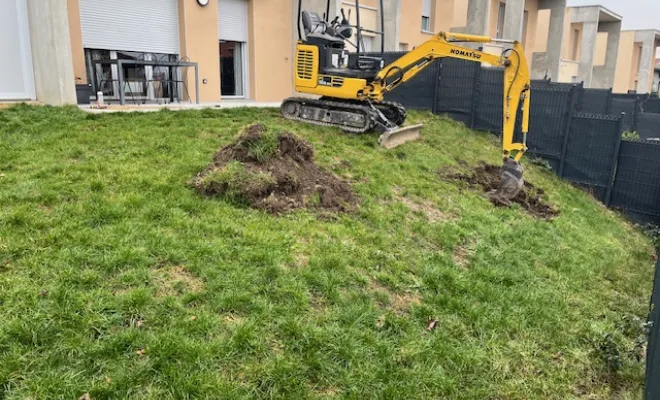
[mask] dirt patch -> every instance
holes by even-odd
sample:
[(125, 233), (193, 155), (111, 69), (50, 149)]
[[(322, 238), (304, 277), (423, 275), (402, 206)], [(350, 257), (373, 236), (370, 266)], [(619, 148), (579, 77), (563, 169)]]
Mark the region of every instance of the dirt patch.
[(161, 267), (152, 270), (152, 283), (156, 288), (156, 297), (177, 296), (189, 292), (200, 292), (203, 288), (203, 282), (198, 278), (188, 271), (182, 266)]
[(395, 188), (394, 192), (395, 194), (395, 199), (408, 207), (413, 213), (420, 213), (426, 216), (427, 220), (432, 223), (443, 222), (454, 220), (456, 216), (452, 214), (444, 212), (438, 209), (432, 202), (425, 200), (421, 202), (416, 202), (409, 198), (402, 195), (400, 188)]
[(339, 212), (351, 211), (357, 207), (357, 199), (350, 185), (331, 174), (320, 169), (313, 161), (314, 151), (310, 144), (288, 132), (271, 133), (264, 125), (256, 124), (249, 127), (231, 144), (222, 148), (214, 155), (213, 163), (189, 182), (201, 193), (210, 196), (221, 196), (260, 209), (273, 213), (279, 213), (303, 207)]
[[(467, 183), (470, 187), (482, 189), (485, 193), (492, 194), (498, 187), (500, 183), (500, 167), (485, 163), (481, 163), (469, 173), (446, 173), (449, 171), (439, 171), (440, 176), (444, 179)], [(559, 215), (560, 211), (543, 199), (544, 193), (543, 189), (537, 187), (526, 181), (524, 187), (516, 197), (510, 202), (518, 204), (533, 216), (542, 219), (551, 219)], [(492, 196), (489, 197), (492, 203), (497, 206), (507, 206), (500, 201)]]
[(462, 269), (467, 269), (469, 266), (469, 258), (471, 254), (471, 249), (470, 251), (471, 242), (466, 244), (462, 244), (458, 245), (453, 249), (452, 254), (452, 258), (455, 265)]
[(388, 304), (378, 301), (382, 307), (394, 311), (396, 314), (401, 315), (408, 313), (413, 306), (421, 304), (421, 297), (418, 293), (400, 292), (394, 292), (389, 288), (370, 278), (370, 289), (377, 297), (388, 299)]

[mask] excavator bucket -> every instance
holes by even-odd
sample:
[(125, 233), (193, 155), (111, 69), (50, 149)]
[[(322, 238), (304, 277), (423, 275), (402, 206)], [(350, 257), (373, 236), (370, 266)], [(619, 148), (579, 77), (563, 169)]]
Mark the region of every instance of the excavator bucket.
[(500, 185), (493, 195), (493, 198), (504, 204), (509, 204), (519, 193), (523, 189), (524, 185), (523, 175), (524, 171), (523, 167), (519, 162), (514, 159), (508, 157), (504, 159), (504, 163), (501, 169), (500, 180)]
[(389, 149), (395, 148), (405, 143), (418, 140), (421, 138), (421, 130), (424, 124), (417, 124), (408, 126), (389, 129), (379, 137), (379, 142), (380, 146)]

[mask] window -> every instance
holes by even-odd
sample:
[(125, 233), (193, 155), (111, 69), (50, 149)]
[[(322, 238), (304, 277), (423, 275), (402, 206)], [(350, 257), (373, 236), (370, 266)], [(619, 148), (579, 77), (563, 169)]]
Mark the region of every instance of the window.
[(574, 37), (573, 43), (572, 54), (572, 60), (574, 61), (578, 61), (579, 54), (580, 34), (580, 30), (578, 29), (574, 29), (574, 33), (573, 37)]
[(523, 48), (526, 48), (526, 43), (528, 28), (529, 11), (524, 11), (523, 25), (522, 40), (521, 40)]
[(177, 61), (178, 56), (174, 54), (149, 53), (95, 49), (85, 49), (85, 57), (88, 80), (91, 84), (94, 95), (100, 90), (107, 98), (119, 98), (119, 74), (118, 65), (112, 60), (125, 60), (154, 61), (154, 65), (124, 65), (122, 71), (124, 79), (124, 93), (134, 99), (153, 100), (161, 98), (169, 98), (172, 102), (177, 95), (178, 79), (173, 79), (169, 77), (175, 73), (172, 68), (157, 65), (159, 61), (172, 62)]
[(364, 52), (372, 52), (374, 47), (373, 44), (374, 38), (370, 36), (362, 36), (362, 40), (364, 49)]
[(244, 83), (244, 64), (243, 55), (244, 43), (233, 41), (220, 41), (219, 47), (220, 53), (220, 64), (221, 92), (222, 96), (232, 96), (241, 97), (245, 96)]
[(501, 39), (503, 38), (504, 21), (505, 15), (505, 10), (506, 8), (505, 3), (499, 3), (498, 18), (497, 27), (496, 38)]
[(432, 18), (433, 5), (434, 1), (432, 0), (423, 0), (422, 9), (421, 30), (424, 31), (429, 32), (433, 30), (431, 18)]

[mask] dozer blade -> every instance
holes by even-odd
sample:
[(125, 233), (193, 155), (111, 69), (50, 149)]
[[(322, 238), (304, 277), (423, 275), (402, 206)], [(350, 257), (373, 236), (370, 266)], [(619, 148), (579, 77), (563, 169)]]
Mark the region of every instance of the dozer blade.
[(388, 149), (393, 149), (405, 143), (421, 139), (421, 129), (424, 124), (417, 124), (408, 126), (396, 128), (388, 130), (380, 136), (378, 141), (381, 147)]

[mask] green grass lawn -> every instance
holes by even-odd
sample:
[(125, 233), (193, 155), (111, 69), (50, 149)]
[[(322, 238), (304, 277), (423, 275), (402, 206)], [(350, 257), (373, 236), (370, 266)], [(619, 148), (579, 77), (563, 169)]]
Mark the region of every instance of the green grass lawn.
[[(532, 218), (519, 207), (495, 208), (482, 194), (440, 179), (437, 171), (464, 159), (474, 166), (480, 160), (500, 162), (497, 140), (487, 133), (476, 133), (450, 120), (414, 112), (410, 120), (425, 122), (424, 140), (389, 151), (377, 148), (375, 135), (356, 136), (281, 120), (276, 110), (245, 109), (90, 115), (73, 108), (19, 106), (0, 110), (0, 399), (75, 399), (87, 392), (93, 399), (236, 398), (420, 398), (493, 399), (640, 398), (644, 365), (633, 357), (642, 319), (646, 316), (652, 276), (652, 247), (648, 239), (584, 192), (558, 180), (552, 173), (528, 163), (527, 179), (547, 192), (548, 200), (562, 212), (553, 222)], [(199, 195), (185, 183), (209, 163), (215, 150), (232, 141), (240, 128), (256, 121), (291, 131), (314, 144), (318, 164), (353, 183), (361, 202), (359, 212), (329, 216), (301, 210), (280, 217)], [(438, 320), (434, 331), (426, 330), (430, 320)]]

